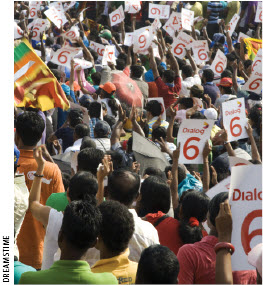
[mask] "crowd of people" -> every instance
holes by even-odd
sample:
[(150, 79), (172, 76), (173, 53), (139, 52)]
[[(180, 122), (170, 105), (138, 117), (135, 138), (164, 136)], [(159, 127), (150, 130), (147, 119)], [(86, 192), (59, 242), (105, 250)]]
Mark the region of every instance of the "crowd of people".
[[(53, 99), (53, 106), (45, 109), (35, 96), (35, 104), (15, 104), (14, 117), (15, 138), (14, 155), (14, 225), (15, 231), (14, 284), (240, 284), (262, 284), (262, 244), (251, 251), (258, 257), (247, 260), (255, 270), (232, 271), (231, 256), (235, 250), (231, 243), (232, 217), (229, 201), (229, 193), (224, 190), (210, 199), (206, 192), (231, 175), (229, 157), (243, 158), (253, 164), (261, 164), (262, 154), (262, 92), (246, 91), (243, 87), (253, 74), (252, 66), (257, 53), (262, 47), (262, 22), (255, 22), (259, 1), (135, 1), (138, 14), (125, 12), (125, 19), (112, 27), (109, 15), (122, 5), (124, 10), (127, 1), (66, 1), (62, 2), (40, 1), (36, 18), (30, 17), (32, 1), (14, 1), (14, 20), (24, 35), (19, 39), (15, 39), (15, 48), (24, 41), (36, 52), (56, 79), (66, 99), (67, 107), (56, 107), (57, 99)], [(159, 26), (155, 30), (152, 44), (142, 53), (135, 52), (134, 44), (124, 45), (127, 34), (153, 24), (154, 18), (149, 18), (149, 7), (150, 3), (170, 6), (170, 12), (182, 13), (182, 8), (194, 12), (192, 31), (181, 29), (195, 40), (206, 41), (209, 48), (207, 61), (196, 63), (191, 47), (186, 46), (184, 59), (175, 56), (172, 46), (180, 31), (176, 30), (172, 36)], [(201, 151), (203, 164), (180, 164), (182, 145), (178, 141), (178, 132), (183, 121), (187, 119), (190, 128), (192, 120), (203, 119), (214, 120), (210, 137)], [(222, 109), (224, 103), (238, 98), (244, 100), (247, 120), (246, 130), (247, 138), (229, 141), (229, 130), (224, 127)], [(34, 19), (47, 19), (46, 13), (55, 3), (60, 3), (67, 22), (59, 28), (51, 21), (47, 21), (47, 25), (39, 40), (33, 40)], [(81, 51), (69, 60), (69, 65), (54, 63), (54, 54), (65, 46), (77, 48)], [(156, 158), (137, 152), (135, 134), (156, 147)], [(92, 42), (101, 45), (114, 47), (116, 60), (102, 64), (103, 55), (91, 46)], [(219, 50), (227, 57), (226, 67), (218, 76), (211, 66)], [(81, 36), (72, 42), (64, 34), (75, 26)], [(230, 35), (231, 20), (235, 14), (240, 15), (234, 31)], [(248, 47), (244, 37), (240, 39), (240, 33), (257, 43)], [(88, 68), (77, 65), (77, 58), (89, 64)], [(167, 19), (159, 19), (162, 27)], [(161, 154), (163, 163), (157, 162)]]

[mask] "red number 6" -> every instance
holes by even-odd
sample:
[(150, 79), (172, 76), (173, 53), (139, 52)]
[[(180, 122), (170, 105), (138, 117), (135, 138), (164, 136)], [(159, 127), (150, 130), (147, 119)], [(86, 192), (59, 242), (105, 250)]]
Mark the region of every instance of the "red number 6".
[(118, 19), (119, 18), (120, 20), (120, 14), (115, 14), (112, 18), (112, 22), (116, 22)]
[[(233, 125), (233, 122), (236, 120), (240, 120), (240, 118), (238, 117), (234, 117), (230, 122), (230, 131), (232, 135), (232, 136), (237, 137), (241, 135), (242, 131), (242, 129), (240, 125), (238, 124)], [(236, 128), (240, 129), (239, 130), (238, 133), (234, 133), (234, 131), (232, 131)]]
[[(71, 52), (65, 51), (61, 52), (58, 56), (58, 61), (63, 64), (67, 62), (68, 59), (67, 56), (63, 55), (63, 53), (71, 54), (69, 53)], [(60, 59), (62, 58), (66, 59), (64, 60)]]
[(260, 82), (262, 82), (262, 79), (260, 78), (258, 78), (256, 79), (250, 83), (249, 88), (249, 89), (254, 90), (255, 90), (260, 86)]
[(146, 46), (146, 39), (145, 35), (141, 35), (138, 40), (139, 43), (144, 45), (138, 47), (143, 48)]
[(38, 27), (34, 27), (33, 31), (32, 32), (32, 38), (38, 37), (37, 36), (37, 31), (39, 31), (39, 28)]
[(223, 62), (218, 62), (215, 67), (215, 70), (216, 72), (221, 74), (222, 73), (224, 69), (223, 68)]
[(198, 52), (198, 56), (200, 60), (204, 60), (203, 61), (207, 59), (207, 54), (205, 52), (201, 53), (203, 51), (205, 51), (205, 49), (200, 49)]
[(30, 15), (32, 18), (35, 17), (36, 13), (34, 10), (36, 10), (36, 8), (31, 8)]
[[(191, 160), (195, 159), (199, 154), (199, 150), (198, 147), (193, 145), (189, 146), (188, 147), (189, 142), (191, 142), (193, 140), (199, 142), (200, 140), (200, 138), (196, 137), (192, 137), (188, 139), (187, 139), (184, 145), (183, 152), (184, 155), (186, 159)], [(187, 153), (187, 151), (190, 149), (194, 149), (195, 152), (193, 156), (189, 156)]]
[(66, 33), (66, 36), (73, 38), (76, 36), (76, 35), (74, 31), (70, 31)]
[[(183, 52), (183, 48), (185, 48), (185, 45), (181, 43), (179, 43), (176, 47), (175, 45), (174, 52), (176, 55), (181, 55)], [(176, 51), (180, 50), (179, 51), (179, 52)], [(181, 46), (183, 47), (180, 47)]]
[[(160, 10), (157, 8), (153, 8), (152, 7), (151, 12), (153, 15), (157, 14), (157, 11), (159, 16), (160, 14)], [(153, 13), (153, 11), (154, 11), (154, 12)]]

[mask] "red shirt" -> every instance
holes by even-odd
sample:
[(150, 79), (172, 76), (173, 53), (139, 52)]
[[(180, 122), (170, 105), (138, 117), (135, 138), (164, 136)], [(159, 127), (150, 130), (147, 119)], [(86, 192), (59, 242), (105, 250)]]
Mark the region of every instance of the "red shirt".
[(172, 104), (176, 102), (178, 100), (174, 97), (174, 93), (175, 93), (179, 94), (181, 90), (181, 78), (178, 76), (176, 76), (174, 82), (174, 87), (166, 85), (162, 80), (160, 76), (155, 79), (155, 80), (158, 90), (158, 95), (159, 97), (163, 97), (166, 110), (171, 104)]
[[(199, 242), (192, 244), (186, 244), (182, 246), (178, 252), (177, 257), (179, 261), (180, 266), (179, 277), (178, 275), (179, 284), (215, 284), (215, 276), (216, 254), (214, 250), (214, 246), (218, 243), (218, 237), (208, 235)], [(233, 271), (233, 278), (234, 284), (256, 284), (256, 270), (251, 270), (247, 271)]]

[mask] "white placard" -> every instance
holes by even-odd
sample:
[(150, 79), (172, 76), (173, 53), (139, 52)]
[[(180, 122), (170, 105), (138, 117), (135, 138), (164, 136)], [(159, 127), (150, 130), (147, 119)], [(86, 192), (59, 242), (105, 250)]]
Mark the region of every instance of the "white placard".
[(57, 11), (62, 12), (64, 13), (64, 9), (62, 3), (63, 2), (54, 2), (50, 4), (49, 7), (54, 7)]
[(253, 62), (252, 67), (252, 73), (258, 71), (258, 69), (261, 70), (262, 64), (262, 49), (263, 48), (259, 49)]
[(199, 40), (192, 43), (192, 47), (194, 59), (197, 64), (200, 64), (209, 60), (208, 55), (209, 50), (207, 40)]
[(155, 30), (159, 29), (163, 26), (162, 25), (160, 21), (158, 16), (156, 19), (155, 17), (155, 19), (151, 25), (154, 31)]
[(215, 74), (219, 76), (220, 76), (222, 72), (226, 69), (227, 63), (227, 59), (223, 52), (222, 51), (218, 49), (216, 55), (210, 68), (211, 69), (212, 69)]
[(241, 40), (245, 38), (249, 38), (249, 36), (241, 32), (240, 31), (238, 38), (238, 43), (241, 43)]
[(38, 19), (38, 18), (34, 19), (33, 21), (27, 25), (27, 28), (30, 30), (34, 25)]
[(253, 165), (252, 163), (245, 159), (233, 156), (229, 156), (229, 159), (230, 169), (233, 167), (237, 166), (248, 165)]
[(67, 47), (62, 47), (64, 48), (59, 49), (54, 53), (52, 58), (51, 61), (52, 62), (61, 66), (64, 66), (69, 68), (70, 69), (71, 67), (70, 62), (73, 57), (81, 50), (83, 49), (79, 48)]
[(40, 33), (43, 33), (45, 31), (47, 24), (48, 20), (46, 19), (42, 19), (38, 18), (35, 23), (32, 31), (32, 39), (38, 41), (40, 41)]
[(247, 256), (253, 247), (262, 242), (262, 165), (249, 165), (245, 166), (232, 167), (230, 190), (229, 200), (230, 202), (232, 215), (233, 225), (231, 242), (235, 248), (235, 253), (231, 256), (232, 270), (234, 271), (249, 270), (254, 270), (255, 268), (249, 264)]
[(90, 40), (90, 45), (89, 47), (98, 53), (98, 58), (101, 59), (102, 59), (105, 49), (105, 46), (101, 44), (91, 41)]
[(222, 192), (229, 192), (230, 186), (231, 176), (229, 176), (223, 180), (219, 183), (217, 184), (206, 192), (205, 194), (211, 199), (218, 194)]
[(30, 1), (29, 4), (29, 14), (28, 19), (34, 19), (38, 18), (37, 13), (38, 10), (40, 10), (41, 1)]
[(231, 20), (229, 24), (230, 24), (229, 31), (230, 36), (232, 36), (233, 33), (235, 29), (237, 24), (240, 17), (238, 14), (234, 14), (234, 15)]
[(102, 65), (107, 65), (108, 62), (114, 63), (116, 65), (115, 48), (115, 46), (113, 46), (109, 45), (111, 46), (106, 46), (105, 49), (102, 60)]
[(223, 124), (225, 128), (228, 132), (228, 140), (229, 142), (234, 141), (248, 137), (247, 133), (245, 129), (245, 126), (247, 126), (247, 121), (245, 111), (245, 105), (244, 98), (237, 98), (239, 99), (232, 100), (222, 103)]
[(187, 34), (183, 32), (180, 32), (178, 36), (174, 40), (172, 46), (172, 51), (175, 56), (181, 59), (185, 58), (186, 52), (185, 48), (190, 49), (194, 40), (192, 37)]
[(173, 12), (170, 16), (170, 17), (163, 27), (164, 30), (172, 37), (176, 36), (175, 35), (175, 31), (181, 31), (182, 29), (181, 13), (175, 12)]
[(149, 3), (149, 12), (148, 17), (150, 18), (154, 18), (159, 17), (159, 19), (168, 19), (170, 14), (170, 6), (168, 5), (161, 5)]
[(194, 18), (194, 11), (191, 11), (187, 9), (182, 8), (181, 16), (182, 22), (182, 28), (189, 31), (192, 31), (192, 29)]
[(254, 69), (248, 80), (242, 88), (243, 91), (249, 91), (253, 92), (257, 94), (260, 94), (262, 90), (262, 72), (261, 65), (258, 64), (254, 66)]
[(262, 22), (262, 1), (258, 1), (257, 9), (255, 18), (255, 22)]
[(92, 67), (92, 63), (89, 61), (87, 61), (83, 59), (75, 58), (74, 61), (75, 62), (74, 65), (74, 70), (75, 70), (79, 67), (81, 67), (83, 69), (91, 68)]
[(133, 43), (133, 33), (125, 33), (124, 45), (127, 46), (131, 46)]
[(69, 3), (65, 3), (63, 8), (65, 12), (71, 8), (75, 5), (76, 1), (72, 1), (68, 4)]
[(209, 138), (210, 140), (211, 130), (214, 124), (214, 120), (190, 119), (186, 119), (182, 121), (180, 126), (177, 138), (177, 147), (180, 142), (180, 152), (179, 163), (185, 164), (203, 164), (203, 158), (202, 153), (206, 142)]
[(134, 14), (138, 13), (141, 9), (140, 1), (138, 0), (134, 0), (130, 1), (125, 1), (125, 12), (128, 12), (130, 14)]
[[(100, 40), (101, 38), (102, 44), (106, 45), (110, 45), (110, 43), (108, 42), (109, 41), (101, 37)], [(121, 39), (121, 34), (120, 37)]]
[(111, 25), (112, 26), (114, 26), (120, 23), (124, 20), (125, 17), (123, 9), (123, 8), (122, 4), (120, 7), (111, 13), (109, 14)]
[(151, 102), (149, 101), (155, 100), (159, 102), (162, 106), (162, 111), (161, 116), (162, 120), (166, 120), (166, 112), (163, 98), (161, 97), (155, 97), (153, 98), (148, 98), (148, 102)]
[(68, 22), (64, 13), (57, 11), (53, 6), (46, 11), (44, 13), (50, 21), (54, 23), (56, 26), (56, 27), (60, 29), (64, 24)]
[(133, 43), (134, 47), (133, 49), (135, 53), (147, 54), (149, 46), (152, 44), (153, 37), (152, 28), (151, 26), (147, 26), (147, 27), (142, 28), (134, 31), (133, 36)]
[(70, 30), (62, 34), (62, 36), (68, 39), (72, 42), (76, 42), (77, 40), (80, 36), (79, 30), (78, 27), (74, 26), (70, 29)]
[(17, 39), (22, 38), (24, 33), (22, 29), (18, 26), (16, 22), (14, 22), (14, 39)]

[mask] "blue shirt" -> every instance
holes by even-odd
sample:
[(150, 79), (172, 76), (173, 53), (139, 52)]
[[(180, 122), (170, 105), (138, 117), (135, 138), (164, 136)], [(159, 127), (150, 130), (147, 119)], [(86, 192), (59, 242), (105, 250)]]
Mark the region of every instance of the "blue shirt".
[(30, 266), (24, 264), (18, 261), (14, 261), (14, 284), (19, 284), (19, 282), (21, 275), (25, 272), (32, 271), (36, 271), (36, 269)]
[[(145, 74), (145, 81), (148, 82), (153, 82), (154, 80), (153, 72), (151, 68), (150, 70), (148, 70)], [(160, 65), (164, 67), (165, 71), (167, 69), (166, 64), (163, 62), (161, 62)]]

